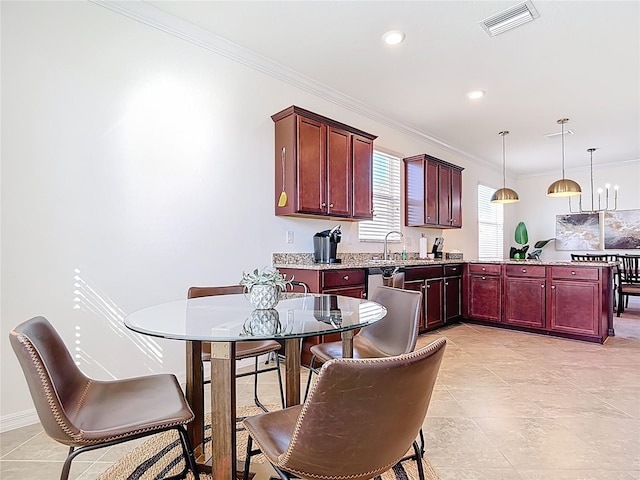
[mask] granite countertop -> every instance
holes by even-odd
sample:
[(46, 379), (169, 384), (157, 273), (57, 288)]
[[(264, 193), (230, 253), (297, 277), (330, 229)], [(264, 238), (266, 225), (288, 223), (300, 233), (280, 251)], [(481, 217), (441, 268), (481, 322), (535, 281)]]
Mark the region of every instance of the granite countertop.
[(380, 254), (364, 253), (351, 253), (339, 254), (338, 257), (343, 263), (329, 264), (318, 264), (313, 262), (313, 254), (305, 253), (274, 253), (272, 257), (273, 267), (314, 270), (328, 270), (350, 268), (400, 267), (441, 265), (450, 264), (472, 263), (479, 264), (506, 264), (552, 266), (615, 266), (616, 262), (582, 262), (560, 261), (524, 260), (505, 259), (501, 260), (474, 260), (452, 259), (419, 259), (416, 253), (408, 253), (409, 257), (405, 260), (379, 260)]

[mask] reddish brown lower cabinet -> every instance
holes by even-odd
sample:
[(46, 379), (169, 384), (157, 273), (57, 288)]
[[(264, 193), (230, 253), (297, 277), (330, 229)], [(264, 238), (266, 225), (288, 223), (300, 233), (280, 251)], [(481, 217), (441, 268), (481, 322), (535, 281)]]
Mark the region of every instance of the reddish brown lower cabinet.
[(601, 301), (599, 277), (599, 270), (594, 268), (580, 269), (568, 267), (551, 267), (552, 281), (550, 299), (551, 306), (550, 329), (557, 332), (571, 333), (581, 335), (596, 335), (599, 331), (599, 323), (601, 307)]
[(457, 320), (461, 317), (462, 264), (446, 264), (442, 265), (409, 267), (405, 268), (405, 288), (423, 292), (423, 306), (421, 310), (420, 332), (431, 330)]
[(471, 264), (467, 266), (466, 285), (465, 289), (467, 301), (464, 315), (466, 318), (491, 321), (497, 322), (501, 321), (501, 275), (500, 277), (501, 266), (489, 264), (483, 265)]
[(480, 264), (467, 264), (463, 281), (465, 286), (464, 305), (464, 319), (499, 325), (512, 328), (602, 343), (608, 336), (614, 335), (613, 324), (612, 277), (613, 266), (549, 265), (516, 263), (502, 265)]

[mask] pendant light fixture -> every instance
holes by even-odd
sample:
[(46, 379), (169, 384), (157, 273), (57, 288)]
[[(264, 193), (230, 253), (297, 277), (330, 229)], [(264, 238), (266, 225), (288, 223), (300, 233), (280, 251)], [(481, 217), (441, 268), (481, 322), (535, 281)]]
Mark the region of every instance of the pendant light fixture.
[(498, 203), (502, 204), (519, 202), (518, 194), (513, 190), (505, 187), (506, 181), (506, 166), (505, 143), (505, 136), (510, 133), (507, 131), (502, 131), (498, 133), (502, 138), (502, 147), (503, 169), (503, 187), (494, 192), (490, 200), (491, 203)]
[(571, 202), (571, 198), (569, 198), (569, 208), (571, 213), (598, 213), (604, 211), (617, 210), (617, 204), (619, 185), (613, 186), (614, 196), (613, 208), (610, 208), (609, 203), (609, 193), (611, 186), (609, 183), (605, 184), (605, 204), (602, 208), (602, 199), (603, 189), (599, 187), (597, 191), (598, 195), (598, 209), (595, 208), (594, 197), (593, 157), (593, 152), (597, 150), (596, 148), (590, 148), (586, 150), (590, 155), (590, 177), (591, 199), (591, 210), (583, 210), (582, 205), (582, 195), (580, 195), (578, 209), (578, 211), (574, 211)]
[(569, 122), (569, 118), (558, 119), (557, 123), (562, 125), (561, 135), (562, 147), (562, 179), (555, 181), (548, 187), (547, 196), (554, 197), (561, 197), (572, 196), (581, 194), (581, 187), (577, 182), (565, 178), (564, 139), (564, 124)]

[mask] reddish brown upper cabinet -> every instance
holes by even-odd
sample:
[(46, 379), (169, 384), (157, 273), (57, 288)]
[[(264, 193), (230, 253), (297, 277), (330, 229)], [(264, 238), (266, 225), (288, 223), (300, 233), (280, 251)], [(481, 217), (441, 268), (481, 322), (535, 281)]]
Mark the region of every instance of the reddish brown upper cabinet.
[[(375, 136), (295, 106), (292, 106), (272, 116), (275, 126), (275, 215), (284, 215), (336, 217), (356, 220), (373, 218), (372, 197), (372, 171), (373, 143)], [(283, 190), (288, 198), (284, 206), (280, 201)]]
[(406, 187), (405, 192), (405, 226), (422, 226), (442, 228), (460, 228), (462, 224), (462, 172), (463, 168), (443, 161), (425, 154), (404, 158)]

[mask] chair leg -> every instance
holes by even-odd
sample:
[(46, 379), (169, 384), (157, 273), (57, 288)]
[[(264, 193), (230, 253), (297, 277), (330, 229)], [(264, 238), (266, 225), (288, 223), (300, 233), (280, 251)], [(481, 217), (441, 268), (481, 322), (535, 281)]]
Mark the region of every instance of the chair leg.
[(617, 317), (620, 317), (621, 313), (625, 312), (624, 311), (624, 298), (622, 290), (619, 285), (618, 290), (618, 300)]
[(258, 356), (255, 357), (254, 376), (254, 403), (267, 414), (268, 410), (262, 403), (259, 399), (258, 394), (258, 370), (259, 366), (258, 361)]
[(188, 437), (186, 429), (184, 426), (177, 427), (180, 438), (187, 468), (193, 472), (194, 478), (195, 480), (199, 480), (199, 475), (195, 458), (192, 446)]
[(284, 410), (285, 407), (284, 389), (283, 386), (282, 375), (280, 367), (280, 358), (278, 354), (277, 353), (275, 354), (276, 360), (277, 373), (279, 384), (280, 393), (281, 401), (281, 405)]
[(315, 370), (314, 366), (315, 362), (315, 356), (314, 354), (311, 358), (309, 366), (309, 373), (308, 380), (305, 391), (304, 400), (302, 400), (306, 402), (310, 388), (312, 376)]
[(250, 459), (252, 455), (251, 451), (252, 449), (252, 443), (253, 441), (251, 435), (249, 435), (248, 438), (246, 454), (244, 468), (243, 476), (243, 480), (248, 480), (249, 473), (250, 469)]
[(75, 448), (70, 446), (68, 455), (64, 463), (60, 478), (60, 480), (67, 480), (69, 476), (70, 469), (72, 460), (74, 459), (77, 454), (78, 453), (74, 453)]
[(422, 460), (422, 455), (420, 455), (420, 449), (416, 441), (414, 441), (412, 445), (414, 449), (415, 455), (415, 459), (417, 463), (417, 467), (420, 480), (425, 480), (424, 471)]

